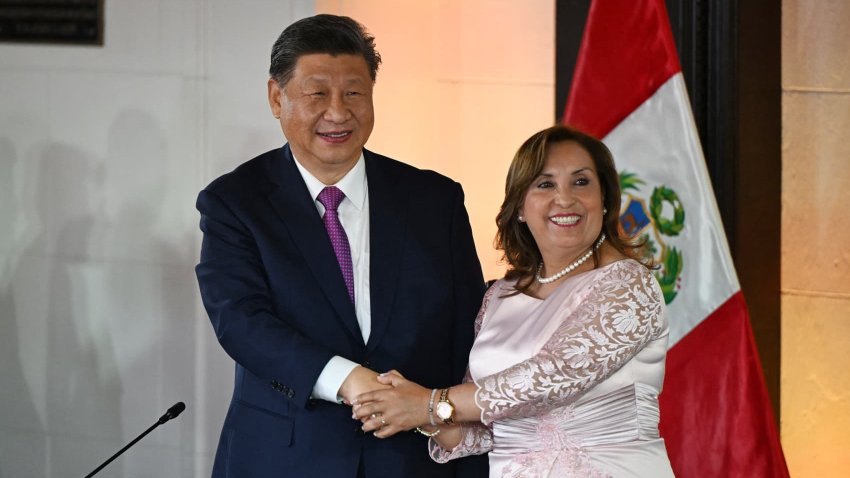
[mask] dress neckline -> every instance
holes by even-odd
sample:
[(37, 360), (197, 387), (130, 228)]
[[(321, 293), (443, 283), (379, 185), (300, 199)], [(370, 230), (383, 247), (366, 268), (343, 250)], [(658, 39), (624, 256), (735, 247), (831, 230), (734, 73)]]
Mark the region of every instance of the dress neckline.
[[(627, 261), (634, 261), (634, 259), (628, 258), (619, 259), (600, 267), (585, 271), (579, 273), (568, 277), (561, 282), (546, 298), (541, 298), (522, 292), (516, 295), (530, 299), (536, 302), (544, 302), (550, 297), (554, 295), (566, 284), (571, 282), (577, 278), (591, 273), (600, 272), (611, 267), (616, 264)], [(515, 285), (517, 281), (513, 281), (513, 285)]]

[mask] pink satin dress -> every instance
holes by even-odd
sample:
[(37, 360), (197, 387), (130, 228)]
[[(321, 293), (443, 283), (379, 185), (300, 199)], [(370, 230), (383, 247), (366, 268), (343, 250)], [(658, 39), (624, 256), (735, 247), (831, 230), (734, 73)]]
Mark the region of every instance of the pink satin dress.
[(481, 424), (463, 424), (462, 444), (447, 452), (432, 440), (428, 447), (433, 459), (440, 462), (472, 454), (489, 453), (490, 478), (633, 477), (673, 477), (663, 440), (658, 433), (659, 412), (658, 397), (662, 387), (668, 332), (663, 295), (651, 272), (634, 260), (623, 260), (566, 279), (544, 300), (521, 294), (510, 295), (516, 282), (500, 280), (489, 289), (477, 319), (475, 343), (471, 349), (468, 378), (477, 384), (476, 402), (481, 409)]

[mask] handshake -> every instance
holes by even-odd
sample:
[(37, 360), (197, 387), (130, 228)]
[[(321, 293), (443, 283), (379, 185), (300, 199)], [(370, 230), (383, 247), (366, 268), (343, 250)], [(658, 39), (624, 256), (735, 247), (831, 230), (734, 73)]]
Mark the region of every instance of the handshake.
[(408, 380), (395, 370), (379, 374), (367, 368), (358, 366), (347, 377), (340, 389), (340, 393), (345, 403), (352, 406), (352, 418), (361, 421), (364, 432), (372, 432), (377, 438), (387, 438), (399, 432), (417, 429), (428, 437), (439, 433), (436, 420), (444, 421), (434, 416), (434, 392)]

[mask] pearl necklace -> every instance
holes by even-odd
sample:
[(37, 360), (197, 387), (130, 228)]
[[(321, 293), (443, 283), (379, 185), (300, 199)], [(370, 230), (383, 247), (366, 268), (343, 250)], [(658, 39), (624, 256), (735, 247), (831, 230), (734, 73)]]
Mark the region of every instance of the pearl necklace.
[(548, 284), (556, 281), (577, 268), (590, 258), (594, 251), (598, 249), (604, 241), (606, 237), (604, 233), (597, 242), (586, 254), (551, 277), (545, 278), (541, 276), (543, 261), (539, 265), (535, 277), (538, 282), (542, 284)]

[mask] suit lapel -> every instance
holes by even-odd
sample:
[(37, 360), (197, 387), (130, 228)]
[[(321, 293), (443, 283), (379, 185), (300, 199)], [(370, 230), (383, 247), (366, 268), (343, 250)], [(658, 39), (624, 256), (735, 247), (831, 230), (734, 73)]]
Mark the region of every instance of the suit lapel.
[(399, 187), (396, 178), (392, 178), (382, 158), (364, 150), (368, 187), (370, 219), (370, 269), (371, 333), (366, 347), (370, 352), (380, 343), (391, 317), (391, 310), (397, 288), (406, 217), (405, 213), (407, 197)]
[(287, 143), (268, 165), (268, 176), (275, 185), (268, 194), (270, 203), (305, 259), (307, 266), (321, 289), (333, 307), (344, 326), (362, 344), (362, 336), (353, 305), (350, 300), (340, 269), (326, 230), (307, 188), (295, 164)]

